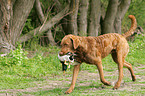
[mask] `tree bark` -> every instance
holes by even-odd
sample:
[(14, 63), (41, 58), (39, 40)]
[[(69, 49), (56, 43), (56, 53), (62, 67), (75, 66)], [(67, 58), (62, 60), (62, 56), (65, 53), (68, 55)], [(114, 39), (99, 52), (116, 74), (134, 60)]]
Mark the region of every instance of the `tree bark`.
[(11, 38), (10, 36), (13, 45), (15, 45), (16, 41), (18, 41), (18, 39), (20, 36), (22, 32), (22, 30), (24, 26), (26, 20), (30, 12), (33, 7), (34, 3), (35, 0), (16, 0), (13, 8), (13, 16), (11, 30), (11, 36), (10, 34)]
[[(67, 30), (69, 30), (68, 25), (69, 21), (68, 23), (68, 15), (63, 18), (62, 19), (60, 22), (62, 26), (62, 28), (65, 34), (67, 35), (68, 34), (72, 34)], [(58, 1), (60, 0), (54, 0), (56, 3), (55, 7), (60, 11), (63, 9), (63, 5)]]
[(69, 15), (67, 13), (69, 10), (69, 5), (67, 5), (61, 12), (56, 15), (51, 19), (48, 21), (42, 26), (40, 26), (26, 34), (20, 37), (19, 40), (20, 42), (24, 42), (32, 38), (33, 36), (42, 34), (42, 33), (46, 31), (60, 21), (64, 16)]
[(37, 13), (38, 16), (40, 20), (41, 24), (43, 24), (45, 20), (45, 17), (42, 10), (40, 1), (38, 0), (35, 1), (35, 6)]
[(87, 36), (87, 16), (88, 10), (89, 0), (80, 0), (80, 6), (79, 11), (80, 9), (79, 23), (79, 30), (80, 36)]
[(51, 30), (50, 29), (47, 33), (47, 37), (49, 38), (49, 44), (53, 46), (56, 45), (56, 44), (53, 37)]
[(70, 33), (75, 34), (73, 35), (78, 35), (78, 30), (77, 23), (77, 19), (79, 4), (79, 0), (71, 0), (70, 5), (70, 9), (69, 7), (71, 14), (69, 16), (69, 26), (68, 24), (69, 28)]
[(15, 0), (0, 0), (0, 48), (0, 52), (2, 52), (1, 50), (5, 50), (3, 52), (5, 53), (9, 52), (9, 49), (15, 49), (15, 48), (11, 42), (10, 38), (11, 32), (11, 28), (10, 30), (13, 16), (13, 12), (12, 7), (13, 9), (13, 5), (15, 2)]
[(109, 0), (109, 4), (108, 5), (107, 10), (104, 21), (103, 22), (103, 26), (101, 27), (102, 29), (101, 28), (102, 32), (101, 34), (112, 33), (113, 33), (114, 25), (113, 26), (115, 18), (117, 11), (118, 4), (118, 0)]
[(89, 21), (89, 29), (88, 27), (89, 36), (96, 36), (94, 37), (98, 36), (99, 27), (100, 23), (99, 25), (100, 21), (101, 11), (100, 12), (101, 8), (101, 4), (100, 0), (91, 0), (91, 6), (90, 4), (91, 8), (91, 9)]
[(122, 34), (121, 31), (121, 22), (125, 14), (128, 9), (131, 2), (131, 0), (121, 0), (121, 2), (119, 6), (118, 7), (117, 13), (116, 16), (114, 23), (114, 28), (116, 33)]
[[(42, 10), (41, 5), (39, 0), (36, 0), (35, 5), (35, 9), (36, 7), (37, 14), (40, 20), (41, 24), (46, 23), (43, 21), (45, 21), (46, 18), (47, 19), (47, 17), (45, 18), (45, 17)], [(51, 45), (53, 46), (56, 45), (55, 41), (52, 34), (51, 30), (50, 28), (47, 32), (47, 36), (50, 44)]]

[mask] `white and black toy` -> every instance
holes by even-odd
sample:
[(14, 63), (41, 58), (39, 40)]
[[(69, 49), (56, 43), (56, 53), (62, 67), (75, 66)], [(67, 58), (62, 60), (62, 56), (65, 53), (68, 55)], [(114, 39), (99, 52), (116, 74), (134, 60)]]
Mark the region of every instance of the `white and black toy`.
[(74, 63), (74, 54), (70, 52), (69, 51), (66, 55), (60, 56), (58, 53), (58, 57), (62, 64), (62, 70), (65, 71), (67, 70), (67, 64), (69, 69), (71, 64), (72, 66), (73, 64), (71, 63)]

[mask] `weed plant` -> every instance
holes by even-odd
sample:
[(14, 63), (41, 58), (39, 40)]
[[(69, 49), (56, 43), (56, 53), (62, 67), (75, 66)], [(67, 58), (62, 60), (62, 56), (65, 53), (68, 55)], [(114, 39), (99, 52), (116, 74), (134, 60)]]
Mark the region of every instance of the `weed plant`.
[[(29, 83), (40, 80), (44, 80), (50, 76), (54, 75), (58, 75), (59, 74), (58, 70), (61, 70), (61, 65), (57, 57), (57, 54), (59, 50), (57, 47), (51, 47), (48, 49), (46, 50), (49, 50), (51, 54), (47, 57), (42, 56), (41, 52), (39, 55), (37, 52), (33, 58), (29, 58), (27, 57), (28, 53), (27, 51), (22, 50), (22, 46), (20, 45), (19, 45), (16, 50), (10, 52), (8, 55), (4, 57), (0, 57), (0, 75), (1, 73), (0, 80), (0, 89), (7, 89), (20, 88), (33, 86), (34, 85)], [(43, 50), (45, 49), (40, 49)], [(53, 55), (52, 53), (53, 50)]]

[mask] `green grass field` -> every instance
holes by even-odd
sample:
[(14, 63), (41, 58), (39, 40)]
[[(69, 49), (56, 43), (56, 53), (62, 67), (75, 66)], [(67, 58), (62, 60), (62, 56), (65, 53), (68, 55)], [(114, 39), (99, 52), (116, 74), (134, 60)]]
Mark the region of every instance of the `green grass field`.
[[(60, 49), (56, 47), (51, 46), (46, 48), (39, 47), (37, 51), (33, 53), (31, 57), (30, 58), (26, 57), (31, 53), (22, 50), (21, 45), (14, 51), (12, 52), (7, 56), (3, 57), (0, 57), (0, 95), (4, 96), (9, 95), (24, 96), (22, 95), (47, 96), (62, 96), (67, 95), (63, 93), (69, 88), (71, 82), (73, 66), (71, 66), (70, 70), (69, 68), (64, 76), (61, 70), (61, 64), (58, 59), (57, 55)], [(100, 81), (98, 72), (96, 66), (90, 65), (83, 63), (81, 66), (80, 72), (77, 80), (75, 89), (74, 90), (69, 96), (80, 96), (84, 95), (89, 96), (137, 96), (144, 96), (145, 94), (145, 37), (137, 36), (134, 42), (129, 42), (130, 47), (130, 51), (127, 57), (126, 56), (126, 61), (130, 62), (132, 65), (137, 79), (136, 82), (132, 82), (131, 77), (129, 72), (125, 67), (124, 70), (124, 77), (122, 81), (121, 87), (117, 90), (112, 90), (113, 86), (104, 86)], [(117, 82), (118, 76), (118, 71), (117, 66), (113, 61), (110, 55), (108, 56), (102, 60), (103, 64), (105, 78), (109, 81), (113, 83)]]

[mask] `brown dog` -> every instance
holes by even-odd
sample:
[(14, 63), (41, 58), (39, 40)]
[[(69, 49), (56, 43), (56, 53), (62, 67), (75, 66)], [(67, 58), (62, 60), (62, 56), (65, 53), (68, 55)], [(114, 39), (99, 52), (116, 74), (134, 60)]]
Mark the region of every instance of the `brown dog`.
[(135, 17), (133, 15), (129, 15), (130, 20), (131, 18), (132, 23), (130, 28), (129, 31), (122, 35), (116, 33), (112, 33), (106, 34), (96, 37), (83, 37), (71, 35), (68, 35), (63, 38), (61, 44), (61, 50), (59, 54), (60, 55), (62, 56), (69, 52), (77, 54), (76, 58), (75, 56), (75, 61), (80, 63), (77, 63), (79, 64), (74, 66), (72, 82), (70, 88), (64, 93), (70, 93), (73, 91), (78, 74), (80, 66), (82, 62), (87, 62), (85, 63), (96, 65), (98, 69), (100, 77), (101, 82), (106, 85), (111, 85), (111, 83), (105, 80), (103, 72), (102, 62), (101, 60), (109, 54), (111, 54), (114, 61), (118, 64), (119, 76), (118, 80), (113, 88), (114, 89), (116, 89), (120, 87), (120, 84), (123, 77), (123, 66), (127, 67), (131, 74), (133, 82), (134, 80), (135, 82), (136, 78), (133, 71), (132, 66), (131, 64), (125, 61), (125, 57), (126, 57), (129, 51), (129, 46), (127, 42), (126, 37), (127, 37), (134, 33), (135, 28), (136, 30), (137, 24)]

